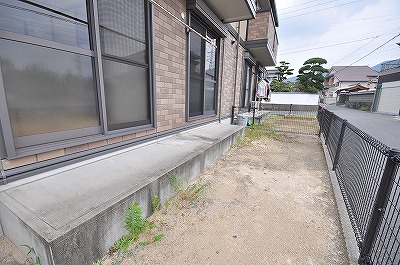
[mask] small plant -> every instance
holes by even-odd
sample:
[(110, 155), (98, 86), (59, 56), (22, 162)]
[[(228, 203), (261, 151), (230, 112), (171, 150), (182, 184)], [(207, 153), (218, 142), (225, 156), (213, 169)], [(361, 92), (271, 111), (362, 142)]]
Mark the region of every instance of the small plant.
[(160, 234), (153, 237), (154, 242), (160, 241), (165, 235), (166, 234)]
[(134, 239), (133, 236), (129, 235), (125, 235), (127, 236), (123, 236), (118, 240), (111, 246), (110, 250), (112, 253), (116, 252), (120, 250), (128, 250), (128, 248), (131, 244)]
[(125, 225), (124, 227), (135, 240), (139, 235), (141, 233), (146, 229), (147, 223), (146, 225), (146, 221), (142, 216), (142, 211), (137, 202), (136, 202), (130, 206), (125, 216)]
[(191, 203), (198, 198), (199, 195), (204, 189), (208, 184), (201, 184), (195, 183), (191, 185), (186, 188), (188, 189), (183, 190), (179, 195), (182, 200), (185, 200), (191, 202)]
[(155, 212), (159, 210), (160, 205), (159, 201), (159, 197), (156, 195), (154, 195), (152, 202), (152, 206), (153, 212)]
[[(24, 265), (41, 265), (40, 259), (38, 255), (36, 253), (34, 248), (30, 246), (26, 245), (21, 245), (24, 247), (28, 248), (27, 258), (24, 263)], [(29, 256), (32, 255), (33, 255), (33, 258)]]
[(92, 265), (102, 265), (102, 260), (100, 257), (100, 259), (92, 263)]
[(180, 180), (175, 176), (168, 176), (169, 181), (171, 185), (172, 186), (175, 193), (179, 193), (180, 189), (181, 191), (182, 184)]
[(120, 250), (122, 249), (118, 250), (118, 252), (117, 256), (116, 261), (112, 262), (111, 265), (120, 265), (121, 263), (121, 254), (122, 250)]

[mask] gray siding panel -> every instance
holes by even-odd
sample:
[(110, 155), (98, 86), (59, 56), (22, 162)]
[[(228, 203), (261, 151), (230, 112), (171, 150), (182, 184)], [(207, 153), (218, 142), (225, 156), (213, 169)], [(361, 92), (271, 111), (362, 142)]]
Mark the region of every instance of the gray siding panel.
[(386, 113), (394, 115), (399, 115), (400, 109), (400, 81), (396, 81), (394, 82), (390, 82), (382, 84), (382, 89), (378, 107), (378, 112)]

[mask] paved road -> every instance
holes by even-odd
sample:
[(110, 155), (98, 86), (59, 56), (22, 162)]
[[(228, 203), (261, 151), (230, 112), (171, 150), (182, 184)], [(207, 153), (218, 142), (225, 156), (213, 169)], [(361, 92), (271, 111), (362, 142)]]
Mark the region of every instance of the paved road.
[(390, 147), (400, 149), (400, 116), (395, 116), (356, 110), (343, 107), (333, 106), (327, 106), (327, 109), (333, 112), (340, 117), (348, 120), (348, 122)]

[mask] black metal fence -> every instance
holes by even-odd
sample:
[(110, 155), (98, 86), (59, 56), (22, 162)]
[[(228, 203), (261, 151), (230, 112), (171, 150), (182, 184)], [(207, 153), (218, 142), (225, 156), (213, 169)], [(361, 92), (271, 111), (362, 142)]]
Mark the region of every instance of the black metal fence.
[(317, 105), (312, 106), (306, 105), (282, 104), (274, 104), (268, 103), (252, 102), (252, 106), (244, 108), (234, 107), (232, 111), (233, 115), (232, 121), (239, 125), (241, 117), (245, 117), (249, 120), (249, 124), (262, 124), (260, 123), (269, 124), (276, 132), (284, 132), (304, 134), (314, 135), (318, 135), (319, 128), (317, 119), (318, 107)]
[(318, 112), (318, 119), (320, 127), (320, 132), (325, 140), (330, 157), (333, 161), (333, 165), (350, 219), (360, 251), (359, 264), (400, 264), (400, 164), (400, 152), (390, 148), (331, 112), (320, 108)]

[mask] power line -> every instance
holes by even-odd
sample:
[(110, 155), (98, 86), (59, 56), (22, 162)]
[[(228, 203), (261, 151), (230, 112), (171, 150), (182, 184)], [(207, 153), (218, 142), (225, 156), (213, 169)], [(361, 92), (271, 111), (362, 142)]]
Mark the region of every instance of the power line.
[(284, 30), (280, 30), (280, 28), (278, 28), (278, 31), (281, 32), (297, 31), (303, 29), (312, 28), (323, 27), (331, 25), (342, 24), (358, 21), (372, 20), (373, 19), (385, 17), (386, 18), (393, 16), (399, 16), (399, 17), (391, 18), (390, 18), (385, 21), (388, 21), (400, 19), (400, 12), (399, 14), (395, 14), (382, 16), (371, 17), (358, 19), (343, 21), (338, 21), (333, 23), (329, 23), (321, 24), (305, 27), (291, 27), (288, 29)]
[(398, 34), (387, 41), (370, 52), (364, 56), (354, 62), (343, 68), (338, 71), (338, 72), (342, 71), (347, 68), (356, 63), (365, 58), (376, 51), (377, 50), (379, 49), (390, 42), (391, 41), (398, 37), (399, 35), (400, 37), (400, 33)]
[(284, 8), (282, 8), (279, 10), (289, 9), (294, 7), (303, 5), (309, 3), (318, 1), (320, 0), (311, 0), (313, 1), (309, 1), (304, 3), (299, 4)]
[(312, 7), (319, 6), (333, 2), (335, 2), (338, 0), (333, 0), (326, 2), (322, 3), (318, 3), (318, 4), (302, 8), (286, 12), (280, 14), (280, 15), (284, 15), (290, 13), (297, 12), (301, 10), (307, 9)]
[(313, 50), (325, 48), (329, 47), (333, 47), (337, 46), (351, 43), (358, 42), (370, 39), (374, 39), (380, 36), (374, 36), (376, 37), (371, 37), (357, 40), (351, 41), (329, 45), (317, 47), (307, 49), (299, 50), (287, 53), (283, 53), (279, 55), (284, 55), (296, 53), (301, 52)]
[(347, 58), (351, 55), (355, 53), (363, 48), (376, 39), (378, 36), (374, 38), (365, 44), (363, 45), (359, 48), (355, 50), (349, 54), (342, 58), (336, 62), (331, 65), (334, 65), (343, 60)]
[(358, 2), (363, 1), (365, 0), (357, 0), (355, 1), (354, 1), (346, 3), (339, 5), (334, 6), (325, 8), (323, 9), (316, 10), (301, 14), (289, 17), (284, 18), (280, 18), (280, 20), (283, 20), (292, 18), (300, 16), (306, 15), (317, 12), (326, 10), (342, 6), (347, 5)]

